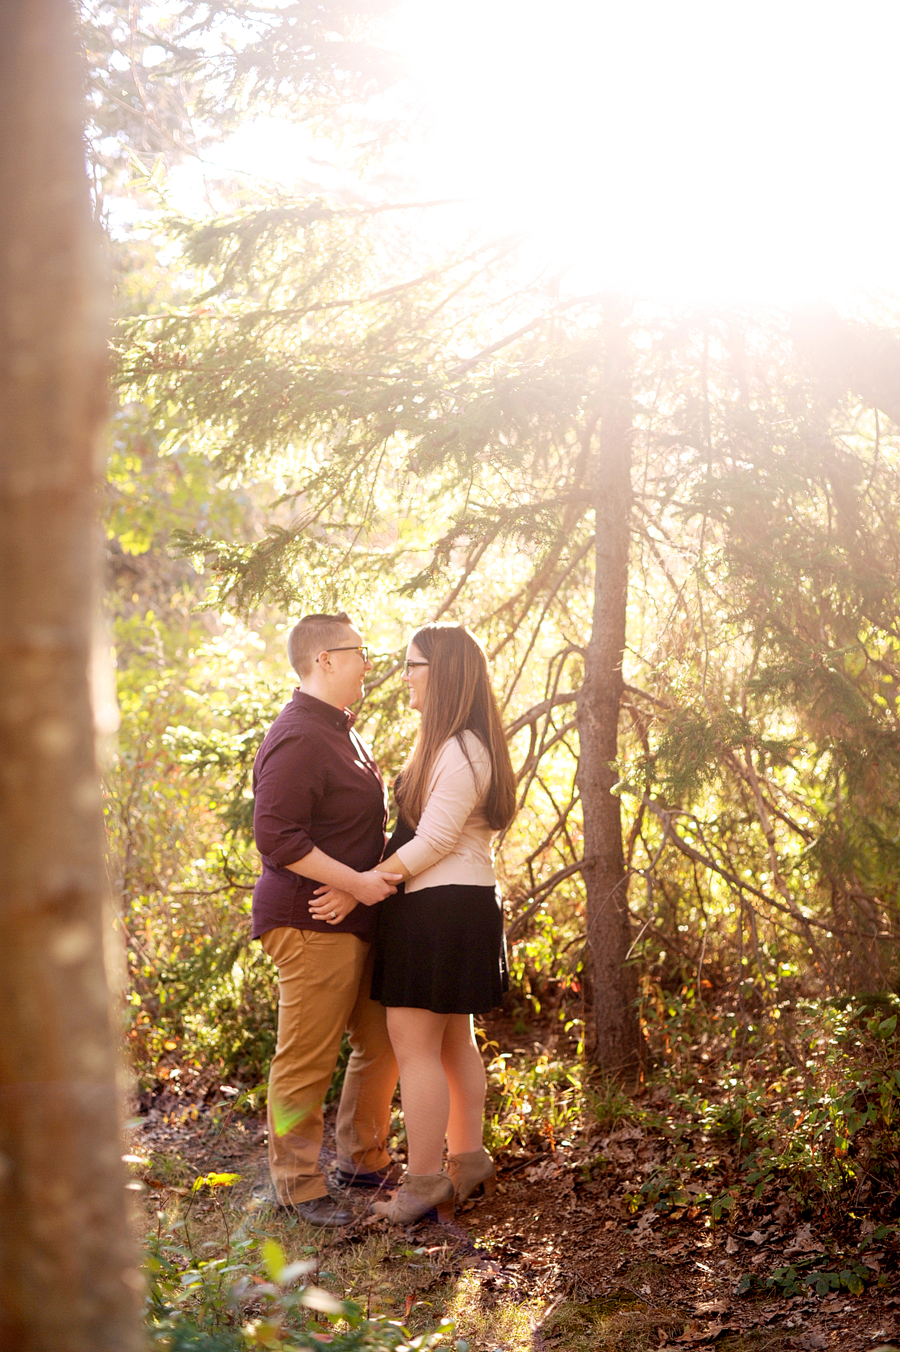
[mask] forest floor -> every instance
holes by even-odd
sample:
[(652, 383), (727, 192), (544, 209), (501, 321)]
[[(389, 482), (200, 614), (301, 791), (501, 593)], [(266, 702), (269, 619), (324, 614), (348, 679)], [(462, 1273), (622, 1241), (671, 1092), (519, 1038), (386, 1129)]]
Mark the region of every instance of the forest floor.
[[(839, 1346), (849, 1352), (869, 1352), (900, 1343), (900, 1286), (893, 1255), (872, 1244), (866, 1256), (869, 1272), (882, 1278), (857, 1295), (846, 1290), (788, 1295), (759, 1290), (771, 1272), (820, 1254), (823, 1268), (834, 1265), (835, 1243), (782, 1194), (751, 1229), (725, 1219), (713, 1225), (705, 1208), (687, 1205), (663, 1215), (651, 1207), (635, 1208), (633, 1185), (658, 1157), (659, 1144), (645, 1127), (634, 1121), (499, 1154), (496, 1195), (467, 1203), (450, 1226), (423, 1221), (404, 1230), (366, 1216), (372, 1195), (361, 1190), (345, 1194), (359, 1210), (359, 1221), (341, 1232), (316, 1229), (273, 1206), (267, 1182), (265, 1119), (209, 1107), (184, 1086), (146, 1097), (128, 1138), (143, 1233), (187, 1245), (192, 1254), (227, 1255), (237, 1240), (256, 1253), (265, 1238), (276, 1239), (291, 1262), (299, 1257), (315, 1265), (311, 1281), (378, 1314), (396, 1316), (416, 1332), (433, 1327), (448, 1314), (473, 1352), (646, 1352), (705, 1352), (807, 1352)], [(334, 1163), (328, 1132), (322, 1163)], [(487, 1030), (501, 1045), (509, 1029)], [(651, 1104), (660, 1091), (650, 1088), (642, 1094)]]

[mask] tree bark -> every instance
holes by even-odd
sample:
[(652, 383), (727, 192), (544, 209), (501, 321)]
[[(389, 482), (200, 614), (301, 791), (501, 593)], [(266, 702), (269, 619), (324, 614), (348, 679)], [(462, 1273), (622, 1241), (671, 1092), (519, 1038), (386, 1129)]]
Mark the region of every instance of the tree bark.
[(105, 303), (83, 162), (80, 73), (71, 6), (64, 0), (5, 0), (0, 9), (0, 574), (0, 833), (5, 880), (0, 895), (0, 1349), (4, 1352), (126, 1352), (141, 1345), (118, 1127), (117, 1053), (104, 955), (106, 889), (90, 672), (97, 583), (96, 437), (105, 402)]
[(636, 1073), (640, 1063), (640, 1034), (636, 1004), (637, 984), (635, 969), (625, 964), (631, 940), (619, 799), (611, 791), (617, 779), (618, 720), (623, 691), (622, 663), (625, 645), (630, 531), (632, 437), (630, 395), (630, 363), (623, 305), (615, 300), (606, 303), (604, 319), (605, 355), (598, 452), (593, 457), (591, 483), (596, 525), (594, 598), (591, 636), (586, 647), (584, 681), (576, 706), (580, 746), (578, 781), (584, 813), (584, 877), (586, 889), (590, 996), (587, 1009), (586, 1043), (589, 1059), (610, 1074)]

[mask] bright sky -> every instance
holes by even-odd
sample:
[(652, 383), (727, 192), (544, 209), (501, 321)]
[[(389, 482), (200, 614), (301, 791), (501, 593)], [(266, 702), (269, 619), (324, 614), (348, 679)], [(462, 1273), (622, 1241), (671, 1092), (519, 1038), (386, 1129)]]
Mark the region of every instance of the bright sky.
[[(900, 0), (751, 0), (543, 0), (404, 0), (391, 34), (425, 106), (429, 133), (411, 162), (425, 195), (466, 197), (472, 217), (492, 229), (529, 228), (552, 259), (568, 267), (566, 290), (581, 291), (619, 285), (642, 297), (787, 303), (876, 289), (900, 292), (900, 174), (900, 108), (896, 72), (900, 43)], [(229, 162), (277, 177), (304, 173), (298, 142), (269, 124), (261, 137), (248, 130), (228, 149)]]

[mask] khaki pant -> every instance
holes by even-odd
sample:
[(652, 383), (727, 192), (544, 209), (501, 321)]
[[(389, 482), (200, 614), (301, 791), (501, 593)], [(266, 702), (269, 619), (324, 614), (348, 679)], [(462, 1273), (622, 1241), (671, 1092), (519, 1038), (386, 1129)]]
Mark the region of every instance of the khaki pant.
[(279, 1004), (277, 1045), (269, 1076), (268, 1112), (270, 1169), (278, 1200), (283, 1204), (297, 1203), (325, 1195), (328, 1189), (318, 1164), (323, 1132), (322, 1103), (332, 1080), (344, 1030), (349, 1033), (351, 1049), (337, 1117), (336, 1140), (338, 1163), (344, 1169), (366, 1171), (382, 1168), (391, 1161), (386, 1148), (391, 1102), (399, 1074), (387, 1032), (384, 1008), (370, 998), (372, 957), (370, 945), (353, 934), (280, 927), (262, 934), (260, 942), (279, 970)]

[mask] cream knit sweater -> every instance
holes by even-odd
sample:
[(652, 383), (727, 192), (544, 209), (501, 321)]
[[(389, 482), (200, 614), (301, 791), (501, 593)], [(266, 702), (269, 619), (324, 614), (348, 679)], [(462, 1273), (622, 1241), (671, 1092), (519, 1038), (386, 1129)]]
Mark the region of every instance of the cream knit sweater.
[(495, 882), (491, 845), (494, 832), (483, 816), (483, 806), (490, 781), (490, 758), (487, 749), (475, 733), (467, 730), (463, 733), (468, 760), (455, 736), (444, 743), (435, 761), (425, 804), (414, 839), (397, 851), (398, 857), (413, 876), (404, 886), (407, 894), (428, 887), (451, 884), (493, 886)]

